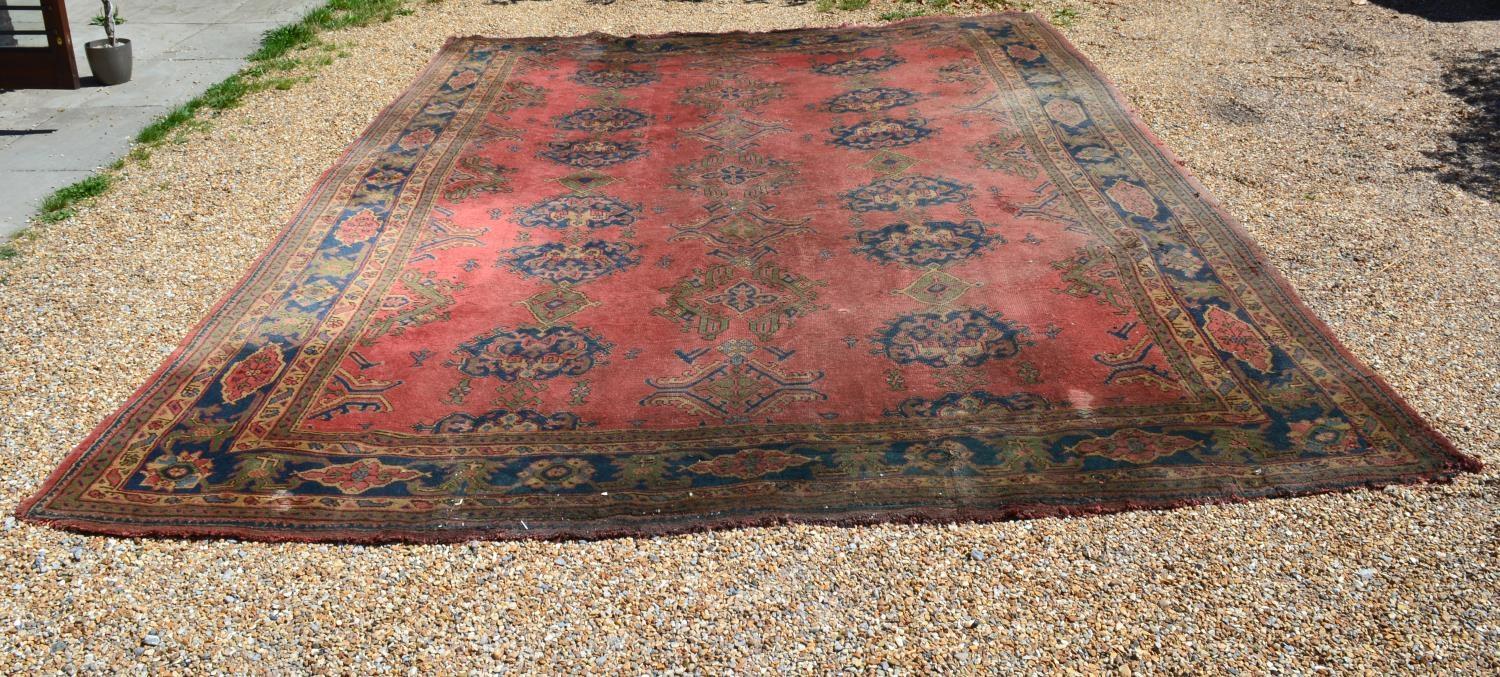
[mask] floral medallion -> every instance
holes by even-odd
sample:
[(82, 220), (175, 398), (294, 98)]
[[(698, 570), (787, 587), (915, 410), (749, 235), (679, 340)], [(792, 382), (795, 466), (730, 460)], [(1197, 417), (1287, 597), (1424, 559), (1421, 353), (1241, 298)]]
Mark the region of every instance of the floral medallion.
[(295, 473), (297, 477), (331, 487), (345, 494), (360, 494), (395, 483), (424, 477), (425, 473), (401, 466), (385, 465), (379, 459), (361, 459), (352, 463), (331, 465)]
[(579, 131), (600, 134), (636, 129), (646, 126), (651, 118), (646, 114), (632, 109), (619, 107), (593, 107), (580, 109), (559, 117), (554, 125), (559, 129), (569, 131)]
[(572, 430), (579, 428), (582, 422), (577, 415), (570, 412), (560, 412), (547, 414), (530, 409), (509, 410), (501, 408), (474, 415), (458, 412), (448, 415), (427, 426), (419, 425), (417, 430), (438, 435), (457, 435), (475, 433), (526, 432)]
[(831, 143), (847, 148), (859, 150), (875, 150), (908, 146), (924, 140), (932, 136), (934, 132), (924, 119), (914, 117), (906, 119), (884, 118), (863, 121), (848, 125), (836, 125), (830, 129), (832, 136)]
[(220, 381), (222, 398), (225, 403), (234, 404), (271, 383), (285, 366), (282, 347), (273, 343), (267, 343), (230, 367)]
[(1261, 372), (1270, 371), (1274, 358), (1271, 350), (1264, 339), (1255, 332), (1246, 322), (1218, 306), (1213, 306), (1205, 313), (1204, 330), (1216, 346)]
[(855, 235), (859, 245), (854, 251), (880, 263), (896, 263), (919, 268), (944, 265), (976, 257), (1005, 239), (981, 221), (970, 219), (959, 222), (939, 220), (915, 222), (898, 222), (878, 229), (860, 231)]
[(956, 367), (977, 367), (991, 360), (1010, 358), (1019, 353), (1025, 341), (1027, 330), (1001, 318), (1000, 314), (976, 309), (962, 309), (945, 312), (919, 313), (900, 317), (884, 326), (872, 339), (878, 346), (875, 352), (899, 364), (921, 364), (940, 369)]
[(918, 100), (918, 96), (910, 90), (892, 87), (873, 87), (853, 90), (830, 98), (821, 105), (821, 109), (833, 113), (860, 113), (879, 112), (913, 104)]
[(165, 454), (152, 459), (145, 467), (142, 476), (141, 484), (148, 489), (171, 492), (192, 490), (198, 487), (213, 471), (213, 464), (211, 460), (202, 457), (200, 452), (180, 452), (173, 454)]
[(333, 237), (345, 245), (355, 245), (369, 240), (378, 233), (381, 225), (379, 217), (369, 208), (359, 210), (343, 219), (333, 231)]
[(595, 467), (586, 460), (577, 458), (552, 458), (535, 461), (517, 474), (519, 484), (534, 490), (552, 491), (573, 489), (590, 482), (595, 473)]
[(855, 212), (891, 212), (906, 209), (964, 202), (972, 198), (972, 187), (950, 179), (926, 176), (904, 176), (880, 179), (844, 194), (843, 197), (849, 209)]
[(604, 89), (623, 89), (647, 85), (658, 81), (658, 74), (641, 66), (618, 62), (596, 62), (583, 65), (575, 71), (572, 80), (581, 84)]
[(962, 392), (950, 392), (936, 398), (915, 397), (904, 400), (893, 410), (888, 410), (885, 415), (909, 418), (956, 418), (1052, 409), (1053, 404), (1044, 397), (1035, 393), (1019, 392), (1008, 395), (998, 395), (982, 390)]
[(1336, 455), (1352, 453), (1359, 450), (1361, 443), (1358, 436), (1348, 421), (1341, 417), (1331, 416), (1320, 416), (1294, 421), (1289, 424), (1288, 439), (1308, 454), (1319, 455)]
[(973, 457), (973, 452), (961, 442), (953, 439), (929, 443), (915, 443), (907, 446), (903, 452), (904, 458), (909, 467), (920, 472), (934, 472), (942, 474), (959, 472), (969, 468)]
[(831, 61), (815, 63), (812, 68), (814, 72), (825, 75), (840, 76), (852, 76), (869, 75), (886, 71), (905, 62), (901, 57), (888, 53), (877, 56), (867, 57), (857, 57)]
[(641, 209), (640, 204), (629, 204), (615, 198), (596, 194), (571, 194), (548, 199), (518, 210), (520, 216), (518, 223), (524, 227), (562, 230), (571, 228), (596, 229), (613, 227), (626, 228), (634, 224)]
[(572, 489), (589, 482), (594, 476), (594, 464), (579, 458), (548, 458), (533, 462), (515, 476), (522, 486), (540, 491), (558, 491), (558, 489)]
[(502, 327), (460, 345), (454, 352), (460, 359), (455, 366), (465, 375), (477, 378), (493, 377), (505, 381), (527, 380), (532, 381), (548, 380), (564, 376), (580, 376), (602, 362), (613, 345), (587, 330), (564, 326), (539, 327), (524, 326), (513, 329)]
[(636, 142), (599, 139), (585, 139), (565, 142), (549, 142), (546, 149), (539, 152), (538, 156), (560, 163), (579, 168), (599, 169), (630, 161), (643, 156), (647, 151)]
[(636, 247), (628, 243), (593, 240), (579, 244), (552, 242), (543, 245), (517, 247), (508, 251), (497, 264), (511, 269), (526, 276), (561, 283), (580, 283), (595, 280), (627, 269), (640, 263), (641, 257), (635, 254)]
[(1098, 455), (1115, 460), (1133, 463), (1148, 463), (1163, 456), (1167, 456), (1199, 447), (1201, 443), (1177, 435), (1154, 433), (1138, 429), (1131, 428), (1121, 430), (1104, 437), (1093, 438), (1079, 442), (1071, 447), (1071, 451), (1083, 455)]

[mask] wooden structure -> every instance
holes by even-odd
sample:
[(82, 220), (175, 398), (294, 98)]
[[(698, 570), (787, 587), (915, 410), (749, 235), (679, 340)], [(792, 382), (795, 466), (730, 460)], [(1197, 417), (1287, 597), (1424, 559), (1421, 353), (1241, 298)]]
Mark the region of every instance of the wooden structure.
[(80, 87), (64, 0), (18, 0), (24, 4), (13, 4), (16, 0), (0, 0), (0, 89), (49, 88), (74, 89)]

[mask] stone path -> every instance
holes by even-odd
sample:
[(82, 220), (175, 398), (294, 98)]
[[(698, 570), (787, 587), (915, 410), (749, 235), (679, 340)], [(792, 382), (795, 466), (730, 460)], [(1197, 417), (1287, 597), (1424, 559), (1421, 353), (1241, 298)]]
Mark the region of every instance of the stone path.
[(117, 36), (132, 39), (135, 61), (132, 82), (103, 88), (90, 76), (82, 44), (103, 36), (103, 29), (87, 24), (99, 11), (99, 3), (89, 0), (67, 0), (67, 8), (82, 86), (79, 90), (0, 90), (0, 239), (23, 229), (43, 198), (56, 189), (83, 178), (123, 155), (137, 132), (153, 120), (239, 69), (267, 30), (297, 19), (322, 0), (133, 0), (118, 4), (125, 23), (118, 28)]

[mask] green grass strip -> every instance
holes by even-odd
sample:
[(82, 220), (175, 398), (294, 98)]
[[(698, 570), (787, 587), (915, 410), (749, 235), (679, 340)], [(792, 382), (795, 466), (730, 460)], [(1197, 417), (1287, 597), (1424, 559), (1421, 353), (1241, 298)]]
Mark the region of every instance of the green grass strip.
[(42, 207), (43, 211), (55, 211), (81, 200), (99, 195), (106, 191), (113, 181), (109, 175), (94, 175), (62, 188), (55, 192), (43, 201)]
[(251, 64), (239, 72), (208, 88), (205, 92), (156, 120), (137, 135), (136, 143), (147, 144), (159, 143), (179, 128), (191, 121), (200, 109), (225, 110), (236, 106), (250, 93), (284, 84), (282, 80), (266, 78), (268, 71), (293, 69), (304, 64), (303, 60), (290, 57), (291, 52), (320, 45), (318, 37), (323, 32), (387, 21), (397, 16), (412, 13), (406, 6), (409, 0), (330, 0), (327, 4), (309, 12), (296, 22), (267, 31), (263, 36), (259, 48), (246, 59)]
[[(297, 80), (271, 74), (302, 68), (315, 68), (331, 62), (331, 58), (302, 59), (292, 53), (321, 45), (318, 35), (324, 32), (388, 21), (397, 16), (413, 13), (407, 6), (413, 0), (329, 0), (325, 5), (309, 12), (298, 21), (268, 31), (263, 35), (258, 49), (246, 58), (249, 64), (238, 72), (207, 88), (204, 92), (156, 119), (136, 134), (135, 141), (137, 145), (128, 158), (142, 160), (150, 155), (147, 147), (161, 143), (194, 121), (200, 110), (225, 110), (235, 107), (249, 94), (268, 88), (288, 89)], [(113, 172), (123, 166), (123, 162), (116, 162), (111, 167), (71, 185), (61, 188), (45, 198), (34, 220), (43, 223), (54, 223), (72, 217), (76, 204), (104, 193), (113, 182)], [(0, 260), (14, 257), (17, 252), (11, 244), (0, 245)], [(430, 5), (441, 0), (423, 0)]]
[(817, 0), (815, 6), (818, 11), (823, 12), (830, 12), (836, 10), (847, 11), (851, 11), (865, 8), (870, 4), (870, 0)]
[(38, 218), (44, 222), (54, 222), (62, 220), (72, 215), (72, 206), (79, 202), (99, 195), (105, 192), (113, 182), (112, 174), (102, 172), (91, 176), (57, 190), (43, 200)]

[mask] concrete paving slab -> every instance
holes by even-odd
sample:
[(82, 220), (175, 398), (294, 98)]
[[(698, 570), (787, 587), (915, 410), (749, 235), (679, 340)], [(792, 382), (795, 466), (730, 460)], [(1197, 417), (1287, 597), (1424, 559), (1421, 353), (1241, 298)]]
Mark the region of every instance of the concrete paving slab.
[(133, 81), (112, 87), (99, 86), (91, 77), (83, 51), (84, 42), (103, 37), (103, 28), (88, 25), (89, 19), (100, 11), (95, 0), (66, 0), (76, 59), (85, 86), (78, 90), (42, 90), (0, 91), (0, 239), (25, 227), (42, 199), (54, 190), (85, 177), (128, 152), (130, 141), (143, 126), (238, 70), (265, 31), (294, 20), (321, 4), (324, 0), (131, 0), (120, 8), (125, 21), (116, 34), (132, 40), (135, 60)]
[[(36, 196), (32, 186), (40, 184), (61, 187), (81, 180), (94, 173), (89, 170), (54, 170), (32, 171), (0, 169), (0, 205), (6, 205), (22, 201), (34, 200), (39, 203), (43, 196)], [(19, 228), (11, 232), (19, 232)]]
[(241, 24), (211, 24), (204, 26), (187, 38), (175, 44), (168, 50), (167, 55), (174, 60), (185, 60), (220, 59), (225, 52), (232, 51), (238, 53), (248, 54), (259, 48), (261, 37), (264, 32), (280, 25), (271, 23), (243, 23)]
[(60, 111), (59, 107), (38, 106), (25, 108), (14, 108), (0, 107), (0, 136), (16, 132), (33, 130)]
[(308, 12), (322, 3), (316, 3), (310, 4), (306, 3), (288, 2), (270, 6), (265, 2), (244, 2), (228, 12), (226, 21), (253, 23), (260, 22), (271, 23), (278, 26), (298, 20)]
[(0, 128), (0, 156), (4, 156), (5, 150), (15, 143), (23, 139), (36, 135), (44, 135), (53, 133), (57, 130), (44, 128), (32, 129), (6, 129)]
[(115, 159), (119, 139), (132, 139), (136, 132), (161, 114), (162, 108), (154, 106), (114, 106), (71, 109), (58, 114), (44, 124), (59, 131), (50, 134), (21, 137), (7, 149), (8, 160), (6, 167), (13, 170), (92, 170), (109, 164)]
[(242, 0), (217, 1), (213, 0), (179, 0), (171, 3), (131, 1), (130, 8), (127, 17), (132, 23), (137, 21), (155, 23), (164, 22), (210, 24), (227, 22), (232, 23), (237, 22), (246, 18), (237, 11), (244, 5), (259, 5), (264, 12), (265, 3), (253, 3)]
[[(203, 24), (191, 23), (172, 23), (152, 24), (132, 22), (117, 28), (117, 37), (130, 39), (133, 56), (137, 64), (154, 62), (165, 57), (174, 46), (204, 28)], [(83, 50), (83, 44), (88, 41), (104, 38), (104, 34), (102, 28), (90, 26), (80, 29), (74, 25), (75, 56), (82, 75), (90, 72)]]
[(153, 62), (133, 74), (132, 86), (100, 87), (96, 95), (69, 109), (110, 108), (125, 106), (153, 106), (167, 111), (182, 101), (164, 102), (163, 92), (183, 92), (187, 94), (183, 101), (199, 93), (204, 89), (237, 71), (243, 63), (240, 59), (172, 59)]

